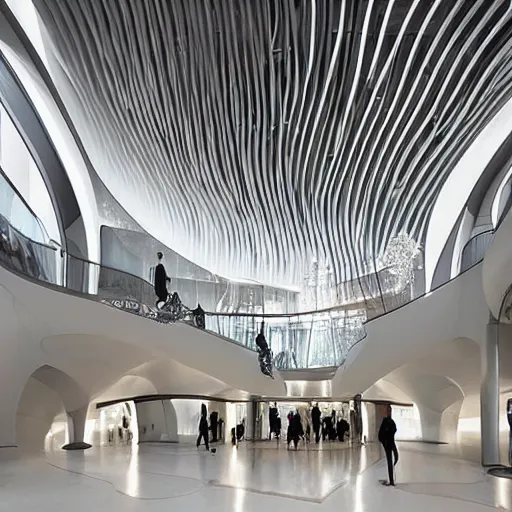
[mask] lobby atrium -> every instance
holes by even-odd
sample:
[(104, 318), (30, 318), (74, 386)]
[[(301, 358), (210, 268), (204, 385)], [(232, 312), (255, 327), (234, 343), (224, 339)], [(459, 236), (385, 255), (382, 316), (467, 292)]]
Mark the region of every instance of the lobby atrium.
[(512, 511), (512, 3), (505, 0), (0, 0), (0, 511), (111, 510), (142, 511), (372, 511)]

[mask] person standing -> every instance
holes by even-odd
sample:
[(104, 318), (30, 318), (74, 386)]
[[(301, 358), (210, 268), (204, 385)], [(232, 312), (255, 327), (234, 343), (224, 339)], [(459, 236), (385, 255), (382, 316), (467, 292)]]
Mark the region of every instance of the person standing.
[(224, 420), (221, 418), (219, 418), (218, 425), (218, 438), (220, 441), (224, 441)]
[(212, 434), (212, 442), (215, 442), (214, 443), (218, 441), (218, 414), (216, 411), (212, 411), (210, 415), (210, 427)]
[(512, 398), (507, 400), (507, 417), (509, 425), (509, 465), (512, 465)]
[(350, 428), (348, 422), (341, 416), (339, 420), (337, 422), (336, 429), (338, 438), (340, 442), (344, 442), (345, 440), (345, 434), (348, 432)]
[(154, 285), (155, 293), (158, 298), (157, 307), (160, 302), (166, 302), (168, 297), (167, 283), (170, 282), (170, 278), (167, 276), (165, 268), (162, 262), (163, 256), (162, 251), (157, 253), (158, 260), (158, 264), (156, 267), (155, 272)]
[(354, 398), (354, 429), (355, 429), (353, 433), (358, 443), (362, 444), (363, 440), (362, 435), (363, 431), (362, 412), (362, 394), (357, 394)]
[(273, 403), (275, 404), (269, 408), (269, 419), (270, 429), (269, 440), (273, 439), (272, 438), (272, 435), (275, 434), (277, 438), (278, 436), (279, 438), (279, 434), (277, 426), (279, 413), (278, 412), (277, 403)]
[(303, 439), (307, 442), (309, 442), (310, 428), (308, 416), (307, 411), (305, 407), (298, 407), (297, 411), (300, 417), (303, 433)]
[(202, 439), (204, 439), (206, 450), (209, 451), (209, 433), (207, 415), (207, 410), (205, 404), (202, 404), (201, 409), (201, 416), (199, 426), (199, 435), (196, 444), (197, 448), (199, 448)]
[(318, 404), (316, 404), (313, 408), (311, 414), (312, 420), (313, 430), (315, 434), (315, 440), (318, 445), (320, 438), (321, 416), (321, 412), (318, 406)]
[(304, 432), (300, 415), (297, 411), (291, 418), (288, 429), (287, 436), (287, 445), (290, 450), (290, 444), (293, 440), (294, 447), (297, 451), (300, 438), (304, 437)]
[(389, 479), (387, 485), (395, 486), (394, 471), (394, 467), (397, 463), (399, 459), (399, 456), (395, 441), (395, 435), (397, 431), (397, 427), (392, 417), (392, 409), (390, 404), (387, 409), (387, 416), (383, 418), (379, 431), (378, 437), (379, 441), (383, 446), (385, 451), (387, 461), (388, 473)]
[(333, 421), (331, 415), (328, 416), (324, 416), (323, 420), (322, 433), (323, 440), (324, 442), (327, 438), (330, 442), (331, 441), (335, 440), (336, 435), (335, 432), (335, 425), (333, 425)]

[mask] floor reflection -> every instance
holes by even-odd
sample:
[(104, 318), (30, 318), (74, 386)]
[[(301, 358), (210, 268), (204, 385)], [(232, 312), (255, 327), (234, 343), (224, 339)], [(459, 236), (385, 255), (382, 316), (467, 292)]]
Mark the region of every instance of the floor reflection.
[(430, 500), (445, 500), (443, 510), (479, 510), (478, 506), (512, 510), (512, 481), (489, 477), (479, 465), (439, 453), (439, 447), (406, 443), (400, 445), (400, 461), (397, 467), (398, 489), (383, 488), (378, 482), (386, 477), (386, 468), (379, 445), (372, 444), (362, 447), (338, 443), (304, 446), (298, 451), (287, 451), (285, 443), (263, 442), (259, 443), (241, 443), (238, 448), (227, 445), (220, 446), (215, 455), (191, 446), (166, 444), (140, 445), (131, 449), (126, 447), (94, 449), (81, 454), (61, 452), (48, 456), (46, 463), (75, 475), (83, 475), (94, 481), (109, 483), (121, 495), (144, 500), (190, 499), (205, 492), (229, 493), (229, 511), (244, 512), (255, 509), (251, 508), (257, 495), (263, 499), (292, 499), (307, 511), (306, 503), (330, 505), (343, 503), (347, 509), (357, 512), (369, 512), (384, 505), (381, 501), (405, 500), (419, 511), (428, 510)]

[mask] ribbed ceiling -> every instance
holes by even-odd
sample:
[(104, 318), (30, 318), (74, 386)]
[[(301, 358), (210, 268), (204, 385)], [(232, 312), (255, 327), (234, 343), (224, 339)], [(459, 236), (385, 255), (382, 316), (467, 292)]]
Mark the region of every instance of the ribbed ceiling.
[(422, 242), (435, 199), (458, 159), (486, 123), (511, 96), (512, 79), (510, 0), (151, 0), (33, 0), (49, 33), (48, 52), (55, 57), (52, 74), (100, 177), (124, 207), (155, 236), (191, 260), (211, 270), (229, 276), (253, 278), (276, 284), (298, 284), (314, 259), (330, 265), (338, 282), (365, 271), (366, 264), (382, 255), (389, 241), (401, 231)]

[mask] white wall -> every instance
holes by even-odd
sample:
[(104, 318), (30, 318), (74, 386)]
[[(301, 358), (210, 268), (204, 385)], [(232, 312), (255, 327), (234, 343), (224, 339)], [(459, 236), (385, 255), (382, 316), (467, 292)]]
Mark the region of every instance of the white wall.
[(482, 276), (482, 263), (434, 292), (395, 311), (366, 324), (367, 337), (350, 350), (344, 365), (338, 369), (333, 379), (333, 396), (352, 396), (365, 390), (380, 379), (403, 365), (422, 357), (439, 347), (459, 338), (468, 338), (480, 343), (484, 338), (486, 325), (488, 321), (488, 310), (481, 284)]
[[(45, 442), (48, 432), (52, 429), (52, 425), (56, 416), (62, 413), (65, 417), (64, 405), (59, 395), (48, 387), (31, 377), (27, 383), (20, 400), (16, 417), (16, 440), (19, 447), (25, 452), (37, 452), (45, 450)], [(61, 435), (59, 439), (66, 437)]]
[(16, 419), (18, 404), (27, 381), (37, 365), (33, 360), (34, 354), (41, 350), (36, 346), (34, 353), (27, 349), (35, 339), (30, 339), (31, 333), (25, 327), (18, 317), (19, 306), (8, 291), (0, 284), (0, 318), (2, 327), (0, 331), (0, 447), (11, 446), (17, 446), (16, 435)]
[[(78, 371), (82, 376), (76, 379), (85, 386), (97, 387), (101, 379), (110, 378), (111, 385), (130, 369), (145, 362), (160, 359), (171, 359), (186, 367), (191, 368), (216, 380), (222, 390), (234, 389), (234, 396), (239, 397), (241, 393), (268, 396), (283, 396), (286, 392), (284, 382), (276, 370), (274, 380), (262, 374), (259, 367), (257, 354), (229, 340), (181, 323), (165, 325), (106, 306), (98, 302), (81, 298), (33, 284), (0, 267), (0, 281), (23, 306), (16, 311), (30, 323), (35, 316), (50, 332), (44, 338), (45, 356), (59, 359), (59, 367), (73, 377)], [(102, 370), (103, 365), (116, 367), (121, 372), (116, 376), (110, 368), (106, 373)], [(92, 355), (102, 364), (87, 364)], [(40, 349), (41, 341), (40, 336), (35, 345)], [(210, 386), (203, 394), (213, 392)]]
[(422, 433), (421, 422), (418, 408), (414, 404), (412, 407), (408, 406), (407, 407), (401, 406), (392, 406), (392, 416), (397, 426), (396, 440), (401, 441), (416, 441), (422, 439)]
[(150, 442), (178, 442), (178, 421), (175, 408), (170, 400), (159, 400), (155, 401), (145, 402), (136, 404), (139, 439), (139, 443)]
[[(484, 340), (485, 328), (489, 318), (488, 310), (482, 287), (482, 265), (480, 264), (434, 292), (366, 325), (367, 337), (350, 351), (345, 363), (337, 372), (333, 380), (333, 396), (353, 395), (362, 391), (365, 398), (382, 398), (382, 396), (370, 396), (365, 390), (381, 395), (388, 393), (390, 399), (415, 403), (418, 409), (422, 439), (428, 441), (452, 441), (456, 438), (458, 420), (464, 397), (463, 385), (469, 390), (478, 391), (480, 379), (480, 353), (479, 344)], [(387, 387), (371, 386), (382, 379), (387, 382)]]
[(436, 201), (428, 227), (425, 255), (425, 265), (427, 290), (430, 289), (431, 281), (440, 255), (458, 216), (478, 180), (493, 157), (512, 130), (512, 100), (509, 100), (481, 131), (468, 149), (462, 156), (446, 181)]

